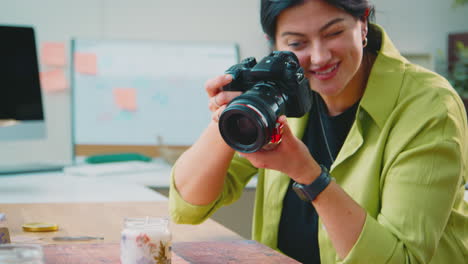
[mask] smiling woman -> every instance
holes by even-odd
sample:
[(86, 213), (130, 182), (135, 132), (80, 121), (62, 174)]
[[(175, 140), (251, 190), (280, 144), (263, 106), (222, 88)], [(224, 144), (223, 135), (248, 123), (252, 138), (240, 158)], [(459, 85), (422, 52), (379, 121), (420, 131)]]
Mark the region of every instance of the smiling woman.
[[(313, 93), (311, 110), (301, 118), (278, 118), (277, 122), (283, 125), (282, 141), (275, 149), (237, 155), (222, 139), (214, 118), (196, 143), (179, 158), (173, 169), (170, 197), (172, 218), (175, 222), (196, 224), (205, 220), (217, 209), (238, 199), (245, 185), (254, 175), (258, 175), (253, 225), (253, 238), (304, 263), (463, 263), (465, 259), (468, 218), (468, 205), (463, 199), (468, 163), (466, 156), (468, 130), (465, 110), (459, 96), (444, 78), (412, 63), (401, 56), (382, 27), (370, 22), (374, 9), (367, 0), (261, 0), (261, 18), (262, 26), (273, 48), (280, 51), (291, 51), (297, 56)], [(223, 99), (209, 105), (214, 117), (218, 116), (236, 95), (222, 90), (233, 79), (223, 74), (207, 81), (205, 87), (211, 102), (215, 96)]]
[[(295, 52), (309, 79), (311, 88), (321, 94), (327, 105), (331, 115), (338, 115), (355, 103), (362, 95), (372, 62), (375, 58), (376, 50), (379, 45), (379, 33), (369, 26), (369, 19), (373, 11), (372, 7), (362, 1), (356, 1), (352, 3), (345, 1), (335, 1), (336, 5), (330, 5), (322, 1), (307, 1), (302, 5), (293, 5), (295, 1), (282, 1), (282, 5), (292, 5), (281, 13), (277, 13), (283, 6), (263, 10), (264, 13), (262, 23), (264, 30), (272, 40), (272, 45), (279, 50), (289, 50)], [(314, 23), (310, 23), (310, 20), (304, 18), (309, 16), (314, 17)], [(276, 15), (276, 22), (270, 19)]]

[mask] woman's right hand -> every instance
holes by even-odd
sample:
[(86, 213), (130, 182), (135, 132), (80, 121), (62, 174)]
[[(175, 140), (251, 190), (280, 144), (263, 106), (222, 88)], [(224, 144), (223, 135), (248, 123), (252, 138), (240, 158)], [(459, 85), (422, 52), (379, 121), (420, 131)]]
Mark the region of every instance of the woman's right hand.
[[(186, 202), (195, 205), (206, 205), (216, 200), (219, 196), (223, 189), (228, 168), (231, 161), (234, 155), (234, 150), (227, 145), (221, 136), (218, 126), (218, 117), (232, 99), (240, 94), (240, 92), (232, 92), (222, 91), (222, 87), (228, 84), (232, 81), (232, 75), (225, 74), (206, 81), (205, 86), (206, 91), (210, 99), (208, 105), (215, 122), (211, 121), (195, 143), (186, 151), (180, 156), (174, 168), (174, 180), (176, 189)], [(217, 153), (214, 155), (207, 155), (207, 153)]]
[(222, 91), (222, 87), (228, 84), (232, 81), (232, 75), (228, 74), (224, 74), (208, 80), (205, 84), (205, 89), (207, 93), (209, 98), (209, 102), (208, 106), (212, 114), (212, 119), (217, 123), (220, 115), (230, 101), (241, 94), (242, 92)]

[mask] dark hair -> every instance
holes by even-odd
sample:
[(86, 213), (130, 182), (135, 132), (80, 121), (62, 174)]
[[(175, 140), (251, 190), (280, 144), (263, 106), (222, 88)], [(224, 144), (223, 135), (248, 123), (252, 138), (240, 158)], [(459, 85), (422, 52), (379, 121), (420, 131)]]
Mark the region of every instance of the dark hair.
[[(327, 3), (343, 10), (358, 19), (362, 19), (367, 9), (369, 9), (369, 14), (367, 22), (368, 30), (367, 39), (368, 37), (368, 44), (365, 49), (374, 52), (380, 49), (380, 32), (370, 25), (370, 21), (374, 21), (374, 7), (370, 4), (368, 0), (323, 0)], [(303, 4), (306, 0), (261, 0), (261, 4), (260, 17), (263, 30), (270, 39), (270, 43), (274, 45), (277, 22), (277, 19), (280, 13), (286, 9)]]

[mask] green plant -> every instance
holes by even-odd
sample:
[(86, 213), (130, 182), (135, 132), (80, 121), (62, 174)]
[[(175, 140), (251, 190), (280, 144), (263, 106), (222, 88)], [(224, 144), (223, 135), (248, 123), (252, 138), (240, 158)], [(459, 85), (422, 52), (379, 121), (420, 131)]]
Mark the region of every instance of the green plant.
[(468, 46), (466, 46), (461, 42), (456, 42), (457, 54), (457, 60), (455, 64), (451, 73), (449, 74), (450, 76), (449, 80), (453, 86), (462, 97), (468, 98)]
[(438, 72), (446, 78), (460, 95), (463, 98), (468, 98), (468, 45), (466, 46), (459, 40), (456, 44), (456, 53), (457, 59), (450, 72), (448, 69), (447, 59), (444, 58), (443, 53), (439, 50), (437, 66), (436, 71)]
[(468, 0), (454, 0), (453, 3), (453, 5), (454, 7), (463, 5), (468, 3)]

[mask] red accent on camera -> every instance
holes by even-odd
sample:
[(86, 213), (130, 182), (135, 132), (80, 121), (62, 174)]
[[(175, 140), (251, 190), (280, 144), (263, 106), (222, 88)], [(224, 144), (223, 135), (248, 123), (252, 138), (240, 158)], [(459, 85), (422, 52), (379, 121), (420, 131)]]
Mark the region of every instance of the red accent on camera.
[(273, 133), (271, 137), (271, 143), (277, 143), (281, 141), (282, 135), (282, 129), (284, 125), (280, 123), (277, 122), (275, 128), (273, 129)]

